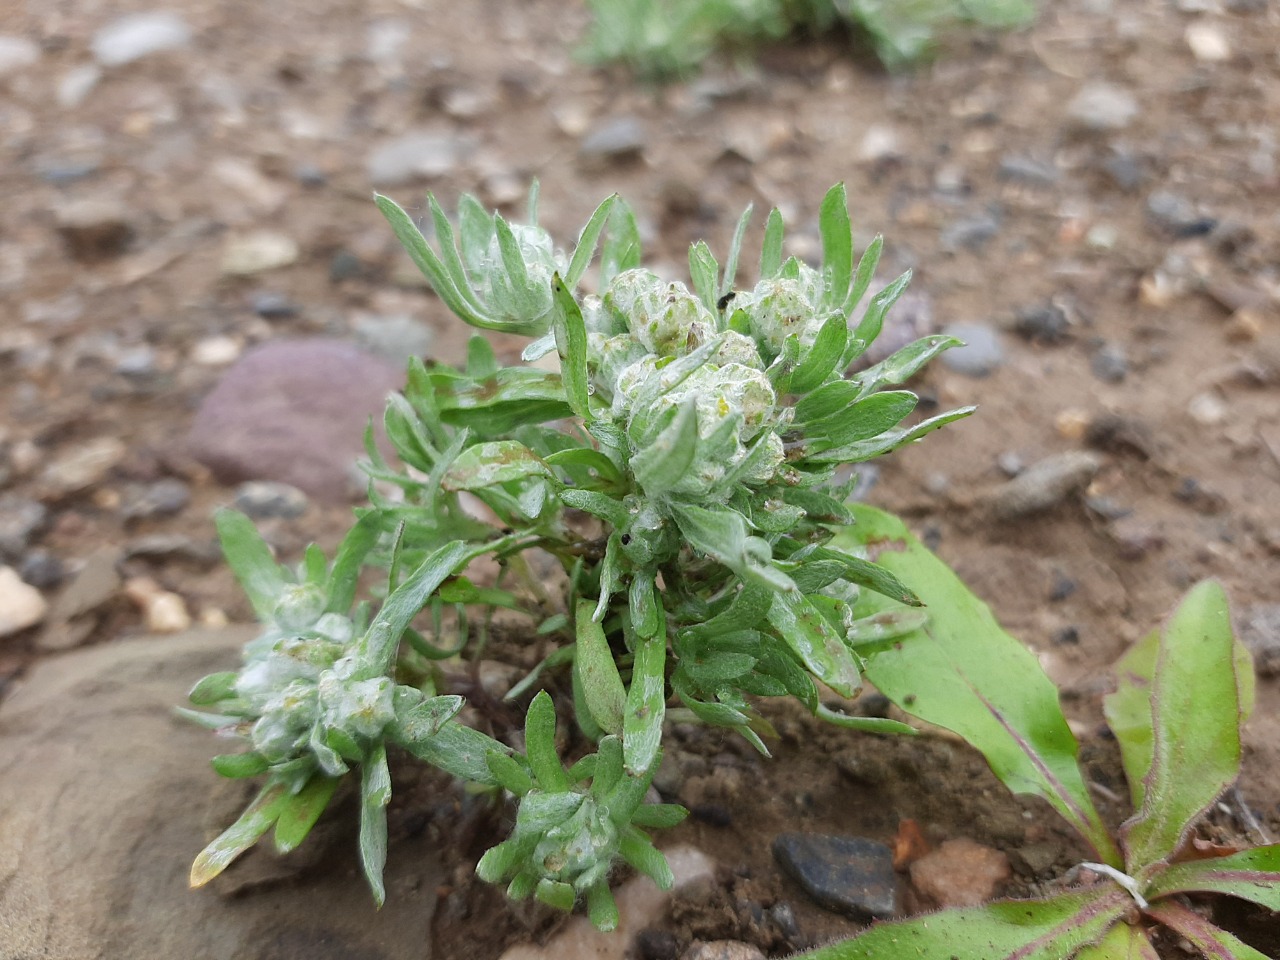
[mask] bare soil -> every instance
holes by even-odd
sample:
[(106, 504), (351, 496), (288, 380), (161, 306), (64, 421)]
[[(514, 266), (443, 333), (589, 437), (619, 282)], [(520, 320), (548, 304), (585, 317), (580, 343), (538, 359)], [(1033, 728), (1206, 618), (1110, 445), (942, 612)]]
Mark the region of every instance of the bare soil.
[[(699, 80), (654, 91), (574, 62), (570, 43), (587, 21), (579, 3), (407, 0), (176, 3), (194, 31), (188, 47), (107, 70), (79, 103), (60, 103), (56, 92), (70, 70), (89, 63), (93, 32), (140, 0), (28, 2), (0, 9), (0, 33), (35, 39), (41, 57), (0, 79), (0, 491), (46, 503), (52, 520), (25, 549), (47, 551), (72, 571), (95, 551), (166, 533), (200, 547), (212, 539), (211, 511), (233, 495), (183, 452), (194, 409), (223, 372), (192, 357), (197, 342), (223, 335), (242, 347), (280, 336), (353, 335), (361, 314), (408, 314), (432, 330), (434, 359), (461, 360), (467, 333), (418, 282), (371, 201), (366, 158), (383, 141), (425, 127), (458, 146), (440, 173), (385, 190), (415, 210), (429, 187), (450, 206), (462, 190), (518, 215), (517, 187), (540, 178), (542, 223), (567, 240), (606, 194), (621, 192), (642, 217), (651, 261), (681, 277), (688, 243), (702, 237), (722, 251), (742, 208), (763, 210), (782, 207), (798, 254), (817, 252), (816, 207), (831, 183), (846, 181), (860, 240), (887, 235), (885, 279), (912, 267), (914, 298), (898, 314), (919, 329), (976, 323), (994, 330), (1004, 354), (985, 378), (936, 365), (916, 386), (928, 405), (980, 404), (978, 414), (883, 462), (868, 499), (902, 514), (1044, 660), (1078, 732), (1107, 817), (1126, 815), (1105, 793), (1125, 793), (1100, 718), (1107, 666), (1160, 619), (1195, 580), (1219, 577), (1239, 614), (1280, 602), (1280, 220), (1275, 117), (1280, 116), (1280, 11), (1270, 4), (1073, 0), (1047, 4), (1034, 26), (997, 37), (952, 37), (934, 65), (890, 77), (834, 39), (772, 48), (744, 70), (713, 62)], [(934, 841), (966, 836), (1008, 851), (1016, 871), (1011, 892), (1034, 892), (1083, 857), (1043, 804), (1009, 797), (978, 759), (950, 740), (885, 740), (832, 731), (781, 707), (776, 760), (766, 761), (716, 731), (674, 730), (679, 753), (700, 758), (680, 789), (698, 814), (673, 833), (717, 858), (724, 883), (677, 907), (667, 923), (679, 941), (739, 937), (776, 956), (857, 927), (812, 905), (773, 863), (769, 845), (779, 832), (798, 829), (890, 840), (909, 817)], [(394, 813), (402, 830), (438, 833), (450, 871), (436, 916), (436, 957), (497, 957), (507, 944), (547, 934), (547, 915), (507, 907), (469, 871), (501, 822), (426, 775), (406, 773)], [(1090, 486), (1042, 513), (999, 523), (986, 501), (1014, 465), (1087, 448), (1102, 464)], [(1272, 836), (1280, 834), (1280, 685), (1263, 677), (1239, 794)], [(250, 619), (228, 573), (186, 552), (177, 559), (130, 560), (207, 621)], [(119, 201), (132, 239), (100, 259), (77, 258), (57, 230), (57, 211), (74, 198)], [(46, 464), (99, 436), (123, 440), (125, 457), (81, 493), (51, 494), (41, 477)], [(296, 240), (297, 262), (251, 277), (228, 277), (219, 266), (227, 236), (262, 227)], [(348, 523), (350, 506), (313, 503), (303, 516), (263, 525), (283, 556), (296, 556), (309, 539), (332, 545)], [(188, 485), (191, 502), (177, 514), (129, 520), (121, 508), (131, 490), (170, 476)], [(1099, 81), (1132, 98), (1138, 108), (1113, 129), (1089, 129), (1072, 100)], [(619, 117), (643, 126), (643, 143), (620, 157), (584, 153), (584, 138)], [(0, 689), (38, 658), (34, 631), (0, 640)], [(111, 607), (87, 643), (143, 633), (141, 613), (127, 603)], [(1275, 919), (1233, 907), (1227, 921), (1279, 957)], [(1228, 42), (1225, 59), (1197, 57), (1186, 31), (1208, 27)], [(295, 313), (266, 320), (251, 305), (265, 291), (288, 298)], [(1230, 803), (1207, 830), (1239, 837), (1244, 828)], [(790, 933), (761, 913), (783, 901), (795, 911)], [(251, 183), (216, 174), (221, 160), (257, 171)], [(152, 368), (140, 377), (124, 361), (144, 348)], [(1165, 193), (1187, 208), (1173, 217)]]

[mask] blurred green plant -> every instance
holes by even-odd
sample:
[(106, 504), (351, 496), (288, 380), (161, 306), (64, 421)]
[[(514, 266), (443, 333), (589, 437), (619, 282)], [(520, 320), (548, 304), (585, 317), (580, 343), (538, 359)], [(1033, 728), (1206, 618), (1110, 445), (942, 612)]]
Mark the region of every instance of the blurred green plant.
[(986, 28), (1011, 28), (1028, 22), (1035, 14), (1034, 0), (589, 0), (593, 21), (580, 52), (587, 61), (596, 64), (623, 63), (643, 79), (653, 81), (671, 80), (697, 73), (708, 56), (717, 51), (743, 51), (799, 33), (821, 35), (842, 26), (865, 38), (888, 69), (901, 69), (927, 56), (939, 34), (967, 23)]
[[(583, 896), (597, 926), (616, 923), (606, 879), (618, 859), (669, 885), (670, 872), (641, 829), (675, 823), (681, 810), (641, 802), (658, 764), (665, 716), (734, 729), (764, 754), (772, 729), (754, 698), (793, 696), (819, 717), (856, 729), (910, 733), (905, 723), (841, 715), (819, 703), (819, 684), (851, 697), (862, 684), (860, 646), (920, 627), (919, 600), (893, 573), (835, 535), (850, 520), (851, 468), (971, 413), (966, 407), (903, 426), (918, 399), (900, 386), (956, 339), (932, 335), (850, 375), (910, 279), (900, 276), (861, 307), (881, 256), (880, 237), (855, 261), (844, 186), (837, 185), (820, 204), (820, 268), (783, 256), (783, 223), (776, 209), (767, 218), (756, 286), (739, 290), (734, 283), (750, 210), (740, 220), (723, 270), (704, 242), (689, 251), (692, 289), (643, 270), (636, 218), (616, 197), (598, 207), (569, 255), (537, 225), (535, 187), (526, 225), (511, 224), (464, 196), (455, 228), (432, 197), (427, 206), (438, 249), (393, 200), (376, 202), (443, 302), (471, 326), (529, 336), (521, 364), (504, 367), (483, 335), (471, 339), (465, 370), (411, 360), (405, 391), (390, 398), (383, 423), (403, 465), (390, 467), (368, 434), (370, 501), (331, 562), (313, 546), (296, 572), (277, 564), (247, 518), (224, 512), (217, 520), (225, 553), (265, 626), (239, 670), (201, 680), (187, 716), (247, 743), (248, 750), (213, 761), (224, 776), (268, 776), (260, 797), (194, 863), (192, 883), (205, 883), (274, 826), (277, 848), (291, 850), (304, 837), (351, 766), (360, 767), (361, 857), (379, 903), (387, 844), (388, 746), (396, 746), (468, 782), (509, 792), (519, 801), (514, 833), (480, 860), (480, 876), (566, 909)], [(556, 749), (556, 706), (544, 692), (529, 707), (522, 752), (459, 722), (460, 698), (440, 692), (436, 662), (461, 654), (479, 658), (496, 608), (528, 614), (530, 642), (561, 642), (508, 696), (518, 698), (555, 666), (568, 666), (576, 726), (595, 750), (565, 768)], [(358, 575), (369, 567), (380, 571), (380, 607), (355, 602)], [(859, 616), (855, 607), (869, 591), (893, 597), (897, 608)], [(474, 583), (466, 568), (482, 555), (498, 562), (493, 583)], [(575, 292), (598, 247), (601, 295)], [(544, 583), (549, 565), (561, 571), (563, 596), (553, 596)], [(456, 614), (453, 639), (444, 618)]]
[[(844, 547), (871, 547), (889, 569), (918, 587), (932, 614), (928, 624), (893, 641), (860, 647), (869, 680), (905, 712), (958, 733), (986, 756), (994, 772), (1012, 791), (1044, 797), (1084, 838), (1098, 858), (1071, 871), (1080, 883), (1043, 899), (1000, 901), (972, 909), (946, 911), (899, 922), (876, 924), (860, 936), (800, 955), (811, 960), (1157, 960), (1152, 933), (1163, 926), (1184, 939), (1198, 955), (1215, 960), (1265, 960), (1263, 954), (1216, 926), (1184, 901), (1188, 894), (1225, 893), (1280, 911), (1280, 843), (1208, 859), (1184, 858), (1191, 831), (1238, 776), (1241, 754), (1240, 728), (1254, 704), (1254, 677), (1249, 653), (1233, 636), (1224, 593), (1216, 582), (1206, 581), (1191, 589), (1165, 625), (1134, 645), (1115, 667), (1116, 691), (1105, 698), (1105, 715), (1120, 747), (1135, 811), (1113, 839), (1093, 804), (1077, 764), (1077, 745), (1059, 708), (1056, 692), (1029, 650), (999, 628), (988, 609), (896, 519), (868, 507), (854, 505), (856, 524), (836, 538)], [(868, 594), (857, 608), (860, 615), (894, 611), (894, 602)]]

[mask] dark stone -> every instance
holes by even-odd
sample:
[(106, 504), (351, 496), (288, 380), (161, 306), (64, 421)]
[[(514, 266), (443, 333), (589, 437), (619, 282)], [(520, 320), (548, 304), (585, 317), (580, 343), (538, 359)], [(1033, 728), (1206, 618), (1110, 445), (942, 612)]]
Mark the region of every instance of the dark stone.
[(129, 210), (122, 204), (111, 201), (86, 199), (67, 204), (58, 211), (58, 231), (75, 259), (90, 262), (118, 256), (124, 253), (134, 234), (133, 228), (129, 221)]
[(1146, 168), (1140, 159), (1131, 154), (1121, 153), (1111, 157), (1103, 164), (1103, 168), (1117, 186), (1126, 193), (1136, 192), (1148, 179)]
[(667, 930), (652, 928), (646, 928), (637, 935), (635, 944), (638, 957), (642, 960), (675, 960), (679, 955), (679, 941), (673, 933)]
[(190, 502), (190, 490), (186, 483), (174, 478), (166, 478), (144, 487), (132, 489), (126, 493), (121, 512), (123, 518), (127, 520), (140, 520), (154, 517), (175, 515), (185, 509)]
[(1019, 309), (1016, 314), (1013, 330), (1027, 340), (1044, 344), (1058, 344), (1070, 338), (1071, 322), (1064, 310), (1052, 304), (1046, 304)]
[(1234, 619), (1240, 641), (1253, 653), (1255, 669), (1258, 676), (1268, 678), (1280, 675), (1280, 604), (1269, 604), (1263, 603), (1250, 605), (1239, 609)]
[(43, 531), (49, 519), (49, 510), (38, 501), (13, 495), (2, 495), (0, 499), (0, 562), (15, 559), (23, 554), (32, 541)]
[(1050, 602), (1060, 602), (1066, 599), (1076, 592), (1078, 585), (1075, 581), (1060, 571), (1054, 571), (1053, 578), (1053, 584), (1048, 598)]
[(1147, 219), (1153, 228), (1178, 238), (1185, 238), (1209, 235), (1219, 223), (1216, 218), (1200, 216), (1194, 203), (1182, 196), (1168, 191), (1159, 190), (1152, 193), (1148, 198), (1146, 208)]
[(348, 251), (340, 251), (334, 254), (330, 262), (329, 275), (331, 281), (335, 283), (359, 277), (364, 273), (364, 267), (360, 260), (355, 254)]
[(277, 292), (267, 291), (259, 291), (251, 295), (250, 300), (251, 309), (259, 316), (271, 320), (291, 318), (298, 313), (298, 307), (286, 296)]
[(893, 852), (883, 844), (861, 838), (790, 833), (777, 836), (772, 849), (776, 860), (816, 903), (827, 909), (860, 919), (889, 917), (896, 911), (897, 880), (893, 865)]
[(29, 585), (41, 590), (50, 590), (58, 587), (64, 579), (66, 572), (62, 560), (56, 556), (43, 550), (35, 550), (24, 557), (18, 568), (20, 578)]
[(1051, 637), (1051, 642), (1055, 645), (1075, 645), (1079, 643), (1080, 637), (1079, 628), (1073, 625), (1069, 625), (1055, 631)]
[(1033, 158), (1014, 154), (1007, 154), (1001, 158), (997, 175), (1004, 180), (1035, 186), (1051, 186), (1059, 180), (1059, 171), (1052, 164), (1044, 163)]
[(767, 910), (768, 917), (777, 928), (783, 937), (794, 944), (798, 940), (800, 933), (799, 925), (793, 908), (787, 901), (778, 901)]
[(1150, 429), (1146, 424), (1133, 418), (1115, 414), (1104, 414), (1091, 421), (1086, 429), (1083, 441), (1091, 448), (1117, 454), (1135, 455), (1143, 459), (1151, 459), (1157, 451), (1157, 445)]
[(1126, 354), (1122, 346), (1114, 344), (1105, 344), (1092, 356), (1090, 364), (1092, 373), (1100, 380), (1110, 383), (1118, 383), (1124, 380), (1128, 372), (1128, 362)]
[(962, 248), (973, 251), (980, 250), (999, 233), (1000, 225), (999, 218), (989, 212), (953, 221), (942, 229), (940, 235), (940, 244), (945, 250), (954, 251)]
[(244, 483), (237, 488), (234, 503), (234, 507), (254, 519), (281, 518), (294, 518), (302, 515), (307, 510), (308, 502), (305, 494), (295, 487), (282, 483), (257, 481)]
[(585, 160), (621, 162), (633, 161), (640, 158), (647, 140), (647, 132), (642, 121), (635, 116), (620, 116), (607, 121), (586, 135), (579, 147), (580, 154)]
[(697, 821), (719, 828), (727, 828), (732, 825), (732, 815), (729, 809), (719, 804), (708, 803), (695, 805), (690, 808), (690, 815)]
[(222, 483), (236, 484), (249, 480), (273, 480), (289, 484), (322, 501), (338, 503), (350, 500), (349, 467), (361, 455), (364, 429), (369, 416), (380, 417), (388, 393), (402, 385), (400, 369), (343, 341), (326, 339), (272, 341), (245, 353), (200, 405), (188, 436), (188, 449), (195, 459), (208, 466)]

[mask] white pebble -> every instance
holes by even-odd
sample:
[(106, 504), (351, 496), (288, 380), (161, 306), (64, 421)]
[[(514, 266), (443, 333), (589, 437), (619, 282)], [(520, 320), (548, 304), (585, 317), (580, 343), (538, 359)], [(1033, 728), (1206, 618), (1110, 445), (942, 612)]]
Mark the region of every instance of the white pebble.
[(1189, 403), (1187, 409), (1190, 416), (1198, 423), (1205, 426), (1210, 426), (1222, 423), (1227, 417), (1229, 411), (1227, 405), (1217, 394), (1208, 391), (1196, 395)]
[(41, 622), (47, 613), (48, 606), (40, 591), (24, 582), (12, 568), (7, 566), (0, 566), (0, 637), (8, 636), (24, 630)]
[(1222, 62), (1231, 59), (1231, 48), (1226, 35), (1218, 25), (1207, 21), (1198, 21), (1188, 25), (1184, 33), (1185, 41), (1196, 59), (1202, 62)]
[(197, 342), (192, 349), (191, 356), (192, 363), (202, 366), (224, 366), (231, 363), (237, 359), (242, 351), (243, 347), (242, 343), (236, 338), (228, 336), (214, 336), (204, 338)]

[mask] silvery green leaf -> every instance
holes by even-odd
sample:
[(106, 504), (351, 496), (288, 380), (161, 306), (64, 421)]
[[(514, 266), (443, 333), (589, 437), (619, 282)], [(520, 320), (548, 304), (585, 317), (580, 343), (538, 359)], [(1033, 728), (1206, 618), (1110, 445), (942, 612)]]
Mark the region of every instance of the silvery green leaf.
[(557, 349), (554, 330), (541, 336), (527, 345), (521, 353), (521, 359), (527, 363), (532, 363)]
[(436, 238), (441, 248), (441, 259), (450, 280), (460, 296), (477, 312), (484, 312), (484, 307), (474, 292), (458, 252), (457, 245), (451, 223), (433, 195), (428, 193), (428, 204), (436, 234)]
[(675, 804), (668, 804), (646, 803), (639, 807), (632, 816), (632, 824), (641, 827), (660, 829), (669, 829), (681, 823), (688, 815), (688, 810)]
[(384, 744), (379, 743), (374, 746), (361, 769), (361, 808), (359, 838), (360, 857), (365, 876), (370, 886), (377, 906), (381, 907), (386, 899), (383, 875), (387, 852), (387, 830), (386, 807), (391, 797), (391, 782)]
[(907, 391), (886, 391), (855, 400), (842, 410), (827, 417), (805, 424), (805, 436), (815, 438), (814, 449), (831, 446), (841, 446), (878, 436), (898, 424), (914, 410), (919, 398)]
[[(842, 311), (846, 318), (850, 316), (868, 289), (880, 260), (884, 242), (882, 236), (877, 235), (860, 258), (848, 296), (844, 303)], [(847, 367), (856, 357), (856, 353), (845, 360), (842, 366)]]
[(545, 690), (538, 693), (531, 702), (526, 715), (525, 732), (526, 753), (534, 776), (542, 790), (550, 792), (563, 792), (569, 789), (569, 783), (555, 747), (556, 711), (550, 696)]
[(747, 654), (726, 652), (710, 654), (700, 661), (682, 660), (680, 666), (692, 681), (705, 689), (714, 689), (718, 684), (732, 680), (750, 672), (756, 665), (758, 659)]
[(781, 495), (783, 500), (801, 507), (812, 522), (831, 524), (846, 524), (851, 522), (851, 516), (844, 502), (814, 488), (783, 488)]
[(587, 890), (588, 915), (593, 925), (602, 932), (611, 932), (617, 928), (619, 921), (619, 914), (616, 902), (605, 880), (601, 880)]
[(639, 872), (651, 878), (661, 890), (669, 890), (674, 884), (674, 876), (663, 854), (655, 848), (649, 838), (633, 826), (623, 828), (619, 850), (622, 857), (628, 864)]
[(576, 900), (576, 892), (570, 884), (545, 878), (539, 881), (535, 891), (536, 898), (541, 902), (556, 909), (567, 912), (572, 910)]
[(759, 267), (759, 276), (762, 280), (772, 278), (779, 274), (781, 268), (784, 234), (784, 223), (780, 212), (776, 207), (771, 210), (766, 222)]
[(795, 406), (795, 424), (805, 426), (836, 415), (847, 408), (850, 403), (854, 401), (858, 393), (858, 386), (853, 382), (845, 380), (836, 380), (824, 384), (800, 399)]
[(595, 480), (612, 485), (620, 485), (623, 481), (623, 476), (618, 467), (606, 454), (588, 447), (576, 447), (555, 452), (544, 458), (549, 465), (565, 467), (579, 467), (589, 472), (586, 479)]
[(575, 663), (582, 686), (583, 697), (593, 719), (607, 733), (622, 734), (626, 691), (618, 671), (617, 664), (602, 627), (592, 619), (593, 606), (590, 601), (579, 600), (576, 610), (576, 650)]
[(375, 511), (362, 515), (344, 538), (337, 549), (328, 578), (328, 601), (325, 610), (330, 613), (346, 614), (350, 609), (356, 593), (360, 568), (369, 552), (375, 545), (381, 532), (381, 520)]
[(397, 711), (398, 739), (402, 742), (424, 740), (434, 737), (461, 709), (464, 704), (463, 698), (455, 695), (443, 695), (424, 699), (409, 708)]
[(820, 704), (816, 712), (817, 717), (835, 726), (867, 733), (913, 736), (918, 734), (917, 730), (909, 725), (898, 721), (875, 717), (850, 716), (836, 711)]
[[(728, 256), (725, 263), (723, 276), (717, 292), (721, 299), (731, 292), (736, 279), (742, 246), (746, 231), (753, 213), (753, 205), (749, 204), (739, 219), (732, 238)], [(718, 301), (716, 307), (718, 312), (719, 306)]]
[(853, 380), (860, 385), (859, 397), (870, 395), (884, 386), (904, 384), (937, 355), (947, 349), (963, 344), (958, 338), (941, 335), (933, 335), (915, 341), (878, 363), (857, 374)]
[(424, 740), (415, 740), (403, 737), (393, 726), (391, 733), (394, 740), (416, 757), (454, 776), (467, 781), (492, 786), (498, 785), (487, 764), (486, 757), (490, 750), (509, 752), (509, 748), (479, 731), (450, 720), (434, 736)]
[(328, 805), (338, 784), (338, 779), (319, 775), (312, 777), (299, 792), (291, 796), (284, 806), (276, 823), (274, 835), (275, 848), (281, 855), (297, 848), (310, 832)]
[(667, 640), (661, 617), (658, 617), (658, 631), (651, 638), (636, 638), (632, 678), (627, 694), (623, 724), (623, 743), (625, 764), (629, 774), (640, 775), (653, 770), (658, 754), (665, 711), (666, 689), (665, 669)]
[(517, 830), (533, 832), (544, 832), (561, 825), (578, 811), (586, 798), (584, 795), (569, 791), (557, 792), (548, 792), (544, 790), (536, 790), (525, 795), (520, 802), (516, 818)]
[(649, 496), (658, 496), (673, 489), (685, 478), (697, 452), (698, 444), (698, 423), (696, 398), (691, 397), (681, 405), (673, 421), (645, 446), (636, 452), (631, 462), (631, 469), (637, 481)]
[(592, 420), (589, 403), (589, 379), (587, 369), (587, 334), (581, 311), (569, 290), (557, 274), (552, 279), (553, 301), (553, 327), (561, 359), (561, 377), (565, 395), (573, 412), (586, 421)]
[(492, 346), (484, 336), (476, 335), (471, 337), (468, 342), (466, 370), (468, 376), (478, 382), (487, 380), (495, 375), (498, 369), (498, 364)]
[(842, 696), (853, 697), (861, 686), (860, 670), (844, 641), (806, 596), (780, 592), (774, 596), (767, 621), (813, 674)]
[(510, 756), (496, 751), (491, 751), (486, 757), (486, 761), (492, 774), (502, 787), (518, 797), (522, 797), (533, 789), (533, 782), (528, 773), (517, 761)]
[(820, 305), (826, 309), (842, 309), (848, 295), (853, 267), (852, 260), (852, 230), (847, 204), (845, 185), (839, 182), (829, 190), (821, 203), (819, 221), (819, 227), (823, 250), (823, 296)]
[(251, 847), (274, 825), (290, 798), (290, 794), (284, 784), (272, 778), (235, 823), (216, 838), (195, 858), (190, 873), (190, 887), (197, 888), (203, 886), (220, 874), (242, 853)]
[(652, 568), (634, 571), (629, 589), (629, 612), (634, 632), (643, 639), (652, 638), (659, 631), (664, 613), (654, 580), (655, 572)]
[(536, 476), (551, 477), (552, 473), (545, 463), (523, 444), (512, 439), (478, 444), (465, 450), (455, 459), (442, 478), (442, 487), (448, 491), (475, 490)]
[(600, 567), (600, 590), (599, 599), (592, 618), (596, 622), (601, 622), (608, 611), (608, 603), (612, 596), (621, 587), (622, 546), (620, 533), (615, 529), (606, 542), (605, 554)]
[(529, 277), (523, 251), (510, 226), (501, 216), (495, 216), (494, 222), (503, 268), (502, 273), (494, 272), (495, 286), (500, 278), (510, 301), (505, 305), (509, 314), (522, 321), (536, 320), (544, 315), (546, 306), (544, 294)]
[(710, 619), (699, 623), (692, 623), (680, 632), (692, 639), (710, 637), (760, 625), (764, 620), (772, 603), (772, 593), (766, 586), (744, 585), (737, 590), (727, 608)]
[(814, 463), (856, 463), (865, 461), (889, 452), (917, 440), (943, 426), (971, 415), (977, 408), (973, 406), (967, 406), (935, 416), (912, 426), (888, 432), (869, 439), (805, 455), (805, 460)]
[(459, 196), (459, 236), (462, 255), (471, 278), (472, 282), (476, 282), (487, 268), (490, 246), (494, 234), (493, 215), (488, 212), (474, 196), (465, 193)]
[(253, 523), (247, 516), (234, 510), (222, 509), (215, 514), (215, 524), (226, 560), (260, 619), (269, 621), (275, 609), (278, 595), (287, 583), (283, 572), (272, 556), (268, 546), (258, 533)]
[(884, 318), (888, 311), (901, 296), (911, 281), (912, 273), (910, 269), (873, 297), (866, 311), (854, 331), (853, 337), (869, 345), (878, 337), (883, 325)]
[(728, 508), (710, 508), (687, 504), (672, 504), (672, 510), (679, 528), (692, 546), (732, 569), (745, 565), (745, 542), (748, 535), (748, 526), (741, 514)]
[(625, 504), (603, 493), (572, 488), (564, 488), (559, 493), (560, 500), (567, 507), (589, 513), (607, 522), (615, 528), (625, 529), (629, 519)]
[(216, 772), (221, 776), (231, 779), (239, 779), (258, 775), (268, 770), (269, 764), (265, 757), (255, 751), (243, 753), (219, 755), (212, 758), (211, 764)]
[(225, 671), (208, 675), (197, 682), (188, 695), (189, 701), (200, 706), (207, 706), (235, 696), (235, 683), (238, 677), (238, 673), (234, 671)]
[(436, 459), (435, 452), (414, 410), (402, 395), (393, 394), (388, 397), (383, 420), (385, 431), (403, 462), (424, 473), (430, 473)]
[(856, 649), (861, 644), (872, 644), (906, 635), (924, 627), (930, 617), (924, 610), (918, 609), (886, 610), (885, 611), (853, 621), (846, 634), (846, 640)]
[(607, 230), (601, 253), (600, 276), (600, 288), (605, 289), (616, 275), (640, 266), (642, 253), (640, 236), (634, 213), (625, 201), (618, 199), (613, 206), (609, 217)]
[(719, 269), (719, 265), (707, 244), (702, 240), (690, 246), (689, 257), (689, 266), (691, 278), (695, 292), (707, 309), (713, 311), (717, 311)]
[(922, 603), (913, 591), (903, 584), (900, 579), (883, 566), (834, 548), (819, 548), (810, 555), (812, 559), (836, 561), (844, 567), (843, 577), (851, 582), (903, 604), (914, 607), (921, 607)]
[(787, 386), (787, 393), (806, 394), (822, 385), (834, 373), (838, 372), (838, 365), (847, 345), (848, 337), (847, 321), (843, 314), (832, 313), (823, 324), (809, 349), (794, 370)]
[(580, 234), (564, 279), (566, 284), (571, 290), (576, 287), (595, 253), (602, 232), (613, 211), (614, 206), (619, 200), (616, 194), (609, 197), (597, 207)]

